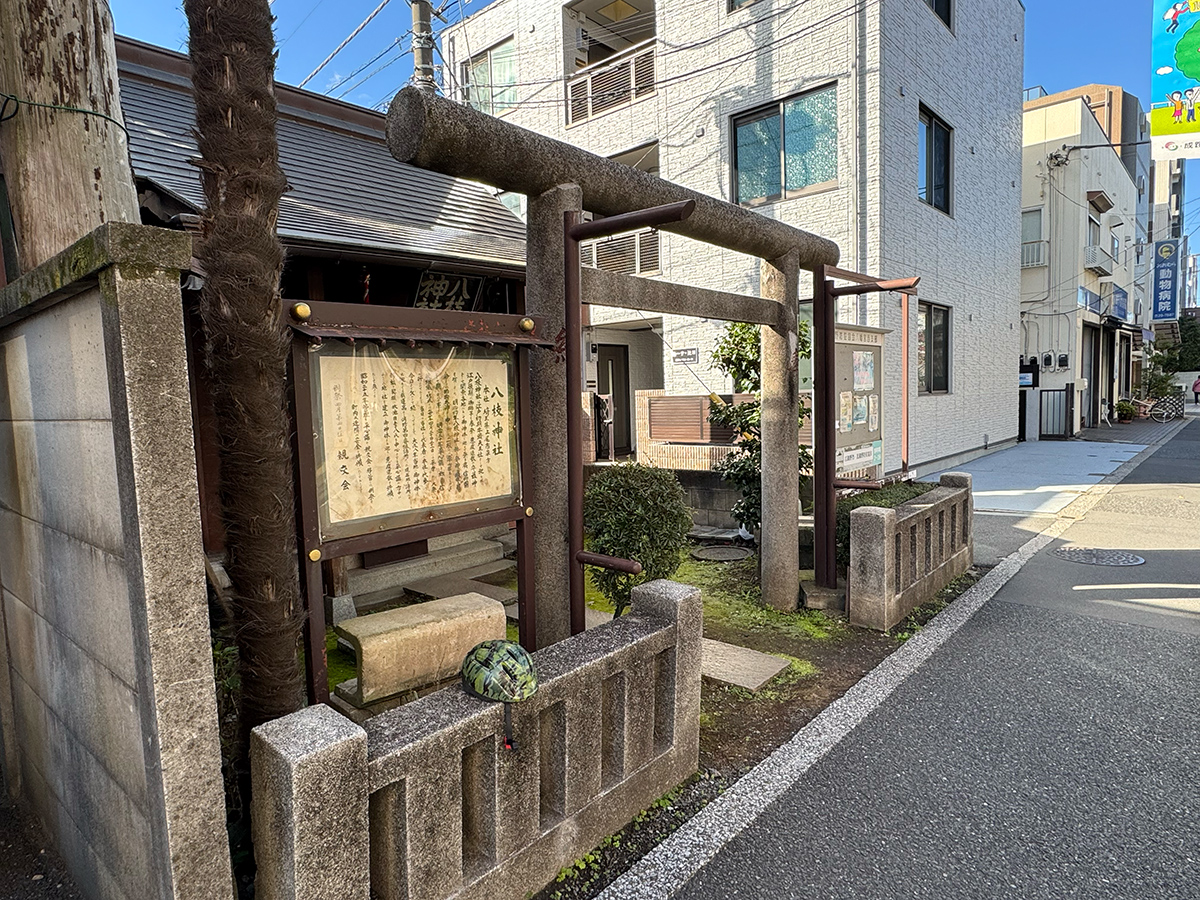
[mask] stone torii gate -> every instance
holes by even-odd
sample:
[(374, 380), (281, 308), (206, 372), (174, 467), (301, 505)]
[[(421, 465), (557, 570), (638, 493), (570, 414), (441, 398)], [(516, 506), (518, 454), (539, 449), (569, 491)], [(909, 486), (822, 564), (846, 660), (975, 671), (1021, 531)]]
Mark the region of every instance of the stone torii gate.
[[(549, 331), (565, 337), (566, 215), (586, 210), (602, 217), (692, 200), (695, 208), (687, 219), (660, 228), (761, 259), (760, 298), (587, 269), (581, 273), (581, 294), (585, 303), (762, 325), (761, 429), (763, 498), (761, 577), (763, 600), (780, 609), (795, 609), (799, 596), (798, 535), (798, 300), (800, 271), (836, 265), (840, 250), (832, 241), (476, 111), (470, 107), (407, 86), (396, 95), (387, 114), (387, 142), (392, 155), (401, 162), (528, 196), (526, 279), (526, 313), (545, 317)], [(532, 485), (522, 486), (537, 517), (539, 550), (534, 563), (534, 589), (541, 598), (568, 597), (571, 566), (579, 565), (570, 554), (567, 477), (568, 437), (566, 404), (568, 380), (562, 357), (535, 353), (531, 363)], [(538, 606), (537, 629), (540, 645), (565, 639), (573, 630), (566, 605), (544, 602)]]

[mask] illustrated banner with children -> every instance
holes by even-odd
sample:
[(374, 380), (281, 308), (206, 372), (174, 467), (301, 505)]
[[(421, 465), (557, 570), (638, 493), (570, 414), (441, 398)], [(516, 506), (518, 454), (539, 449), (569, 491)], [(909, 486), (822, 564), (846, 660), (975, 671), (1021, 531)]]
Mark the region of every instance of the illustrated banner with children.
[(1153, 68), (1150, 109), (1153, 158), (1157, 160), (1200, 158), (1200, 124), (1197, 120), (1197, 108), (1200, 104), (1200, 0), (1155, 0), (1152, 30), (1152, 62)]

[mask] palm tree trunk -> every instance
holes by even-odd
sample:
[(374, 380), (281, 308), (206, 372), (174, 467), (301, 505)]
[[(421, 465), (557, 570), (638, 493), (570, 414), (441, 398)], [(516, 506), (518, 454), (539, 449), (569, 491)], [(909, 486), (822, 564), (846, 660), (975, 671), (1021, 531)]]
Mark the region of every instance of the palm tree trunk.
[(185, 0), (196, 107), (200, 165), (207, 206), (196, 254), (206, 276), (200, 300), (220, 448), (220, 495), (233, 597), (242, 699), (240, 716), (243, 736), (257, 724), (298, 709), (303, 699), (298, 647), (301, 626), (293, 494), (292, 455), (285, 380), (290, 339), (278, 290), (284, 254), (275, 232), (279, 201), (288, 184), (278, 162), (272, 17), (267, 0)]

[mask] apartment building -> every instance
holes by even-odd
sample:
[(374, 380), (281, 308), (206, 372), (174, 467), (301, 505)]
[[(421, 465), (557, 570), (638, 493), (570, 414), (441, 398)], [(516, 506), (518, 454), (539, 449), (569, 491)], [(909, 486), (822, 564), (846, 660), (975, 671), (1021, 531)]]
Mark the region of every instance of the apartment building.
[(1148, 275), (1150, 265), (1148, 168), (1143, 144), (1145, 118), (1137, 98), (1116, 87), (1091, 85), (1084, 88), (1031, 98), (1025, 103), (1022, 195), (1021, 360), (1039, 367), (1041, 427), (1044, 436), (1062, 436), (1099, 423), (1117, 399), (1129, 395), (1137, 382), (1149, 324)]
[[(896, 294), (848, 300), (839, 308), (839, 320), (885, 328), (884, 463), (886, 471), (901, 470), (901, 422), (909, 422), (909, 467), (931, 471), (1015, 440), (1018, 432), (1020, 127), (1023, 9), (1018, 0), (889, 0), (885, 3), (761, 0), (499, 0), (441, 35), (446, 94), (494, 115), (831, 238), (841, 246), (843, 267), (886, 277), (920, 275), (919, 301), (910, 305), (908, 354), (901, 352), (901, 304)], [(617, 443), (633, 444), (632, 408), (620, 399), (644, 388), (692, 394), (731, 389), (710, 361), (721, 323), (592, 307), (587, 335), (589, 384), (617, 398)], [(585, 263), (704, 287), (758, 294), (758, 261), (669, 234), (647, 231), (601, 242), (585, 249)], [(902, 409), (902, 382), (911, 400)]]

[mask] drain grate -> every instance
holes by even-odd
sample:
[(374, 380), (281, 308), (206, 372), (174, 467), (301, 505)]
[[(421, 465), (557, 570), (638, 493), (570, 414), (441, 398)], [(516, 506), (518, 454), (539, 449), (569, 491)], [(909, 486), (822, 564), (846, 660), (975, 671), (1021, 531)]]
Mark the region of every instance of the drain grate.
[(1052, 551), (1053, 555), (1072, 562), (1089, 565), (1112, 566), (1136, 566), (1145, 563), (1144, 558), (1125, 551), (1110, 550), (1081, 547), (1062, 547)]
[(700, 560), (729, 562), (742, 560), (747, 558), (752, 554), (749, 549), (741, 547), (716, 545), (697, 548), (690, 553), (692, 557)]

